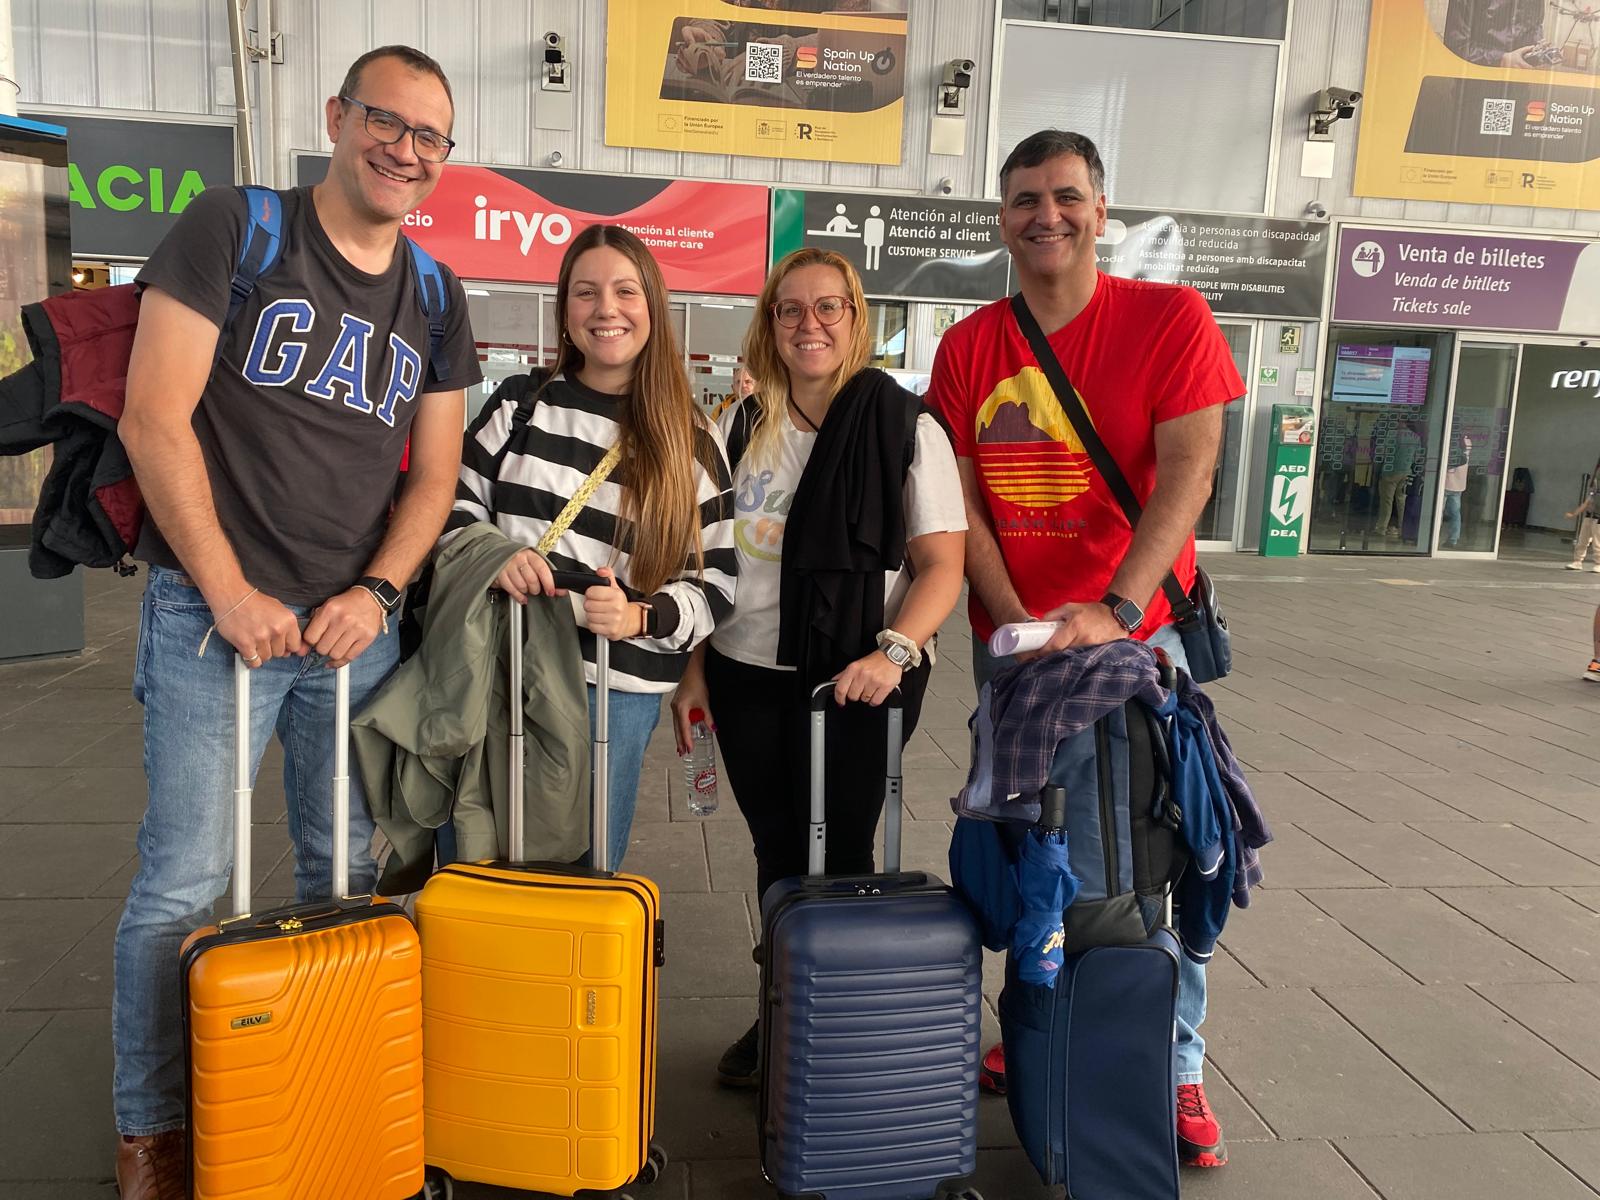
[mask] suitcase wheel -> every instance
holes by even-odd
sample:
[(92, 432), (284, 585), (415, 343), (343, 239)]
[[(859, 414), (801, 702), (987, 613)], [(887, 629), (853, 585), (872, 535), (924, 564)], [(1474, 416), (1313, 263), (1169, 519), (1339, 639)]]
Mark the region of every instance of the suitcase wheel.
[(650, 1186), (657, 1182), (663, 1173), (668, 1162), (668, 1157), (658, 1143), (650, 1142), (647, 1158), (635, 1182), (642, 1186)]
[(453, 1181), (451, 1176), (443, 1170), (431, 1167), (426, 1169), (424, 1187), (417, 1200), (453, 1200)]

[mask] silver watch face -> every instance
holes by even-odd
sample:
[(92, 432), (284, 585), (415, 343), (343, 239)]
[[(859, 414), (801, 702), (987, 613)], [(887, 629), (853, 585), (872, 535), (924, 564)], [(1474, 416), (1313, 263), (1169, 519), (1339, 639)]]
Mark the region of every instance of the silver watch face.
[(906, 647), (897, 643), (888, 643), (883, 648), (885, 655), (891, 663), (903, 669), (911, 659), (911, 653)]

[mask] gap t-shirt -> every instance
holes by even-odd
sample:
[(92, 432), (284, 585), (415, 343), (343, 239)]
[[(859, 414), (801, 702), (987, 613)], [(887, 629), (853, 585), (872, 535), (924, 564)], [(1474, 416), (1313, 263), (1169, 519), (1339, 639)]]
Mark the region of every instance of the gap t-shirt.
[[(418, 298), (409, 252), (398, 238), (389, 269), (379, 276), (356, 269), (338, 252), (317, 219), (309, 187), (282, 193), (284, 236), (281, 255), (222, 335), (221, 355), (193, 416), (219, 520), (250, 583), (285, 603), (316, 606), (360, 578), (383, 539), (412, 418), (425, 393), (463, 389), (481, 381), (464, 292), (454, 275), (441, 266), (449, 298), (442, 352), (450, 371), (444, 379), (430, 359), (428, 326)], [(227, 317), (230, 283), (246, 228), (244, 200), (233, 187), (214, 187), (195, 199), (138, 274), (137, 283), (160, 289), (221, 326)], [(152, 519), (147, 516), (136, 553), (150, 563), (184, 570)]]

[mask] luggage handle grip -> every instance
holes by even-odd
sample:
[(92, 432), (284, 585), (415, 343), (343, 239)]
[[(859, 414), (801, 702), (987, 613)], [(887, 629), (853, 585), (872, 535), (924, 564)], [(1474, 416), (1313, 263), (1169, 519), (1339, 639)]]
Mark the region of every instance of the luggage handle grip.
[[(828, 705), (827, 696), (836, 690), (836, 680), (829, 680), (815, 686), (812, 691), (810, 705), (812, 713), (826, 712)], [(900, 689), (897, 685), (884, 701), (882, 707), (897, 709), (903, 708), (903, 697)]]
[[(825, 725), (830, 695), (837, 685), (833, 680), (814, 685), (810, 699), (810, 800), (807, 874), (814, 879), (824, 877), (826, 861)], [(902, 750), (904, 717), (902, 691), (897, 686), (882, 705), (888, 710), (885, 794), (885, 837), (884, 872), (893, 875), (900, 873), (902, 846), (903, 802)]]
[[(234, 760), (233, 919), (249, 916), (252, 887), (251, 843), (252, 787), (250, 731), (250, 667), (236, 650), (234, 666), (234, 709), (235, 721)], [(335, 723), (332, 805), (331, 902), (338, 905), (349, 893), (350, 739), (350, 668), (348, 663), (335, 670)]]
[(556, 588), (572, 592), (583, 592), (593, 587), (609, 587), (608, 579), (596, 573), (572, 570), (552, 570), (552, 579)]

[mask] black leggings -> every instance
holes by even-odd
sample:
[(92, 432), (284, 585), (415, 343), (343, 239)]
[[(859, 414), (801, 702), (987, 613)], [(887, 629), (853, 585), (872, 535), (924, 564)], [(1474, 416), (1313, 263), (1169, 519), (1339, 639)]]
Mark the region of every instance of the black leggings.
[[(760, 894), (776, 881), (806, 873), (809, 836), (809, 697), (795, 673), (748, 665), (725, 657), (708, 645), (704, 672), (729, 786), (753, 836)], [(840, 709), (830, 701), (826, 748), (826, 869), (829, 874), (862, 874), (874, 871), (875, 833), (884, 800), (887, 720), (884, 709), (855, 703)], [(904, 737), (908, 740), (916, 727), (930, 671), (928, 661), (903, 675)]]

